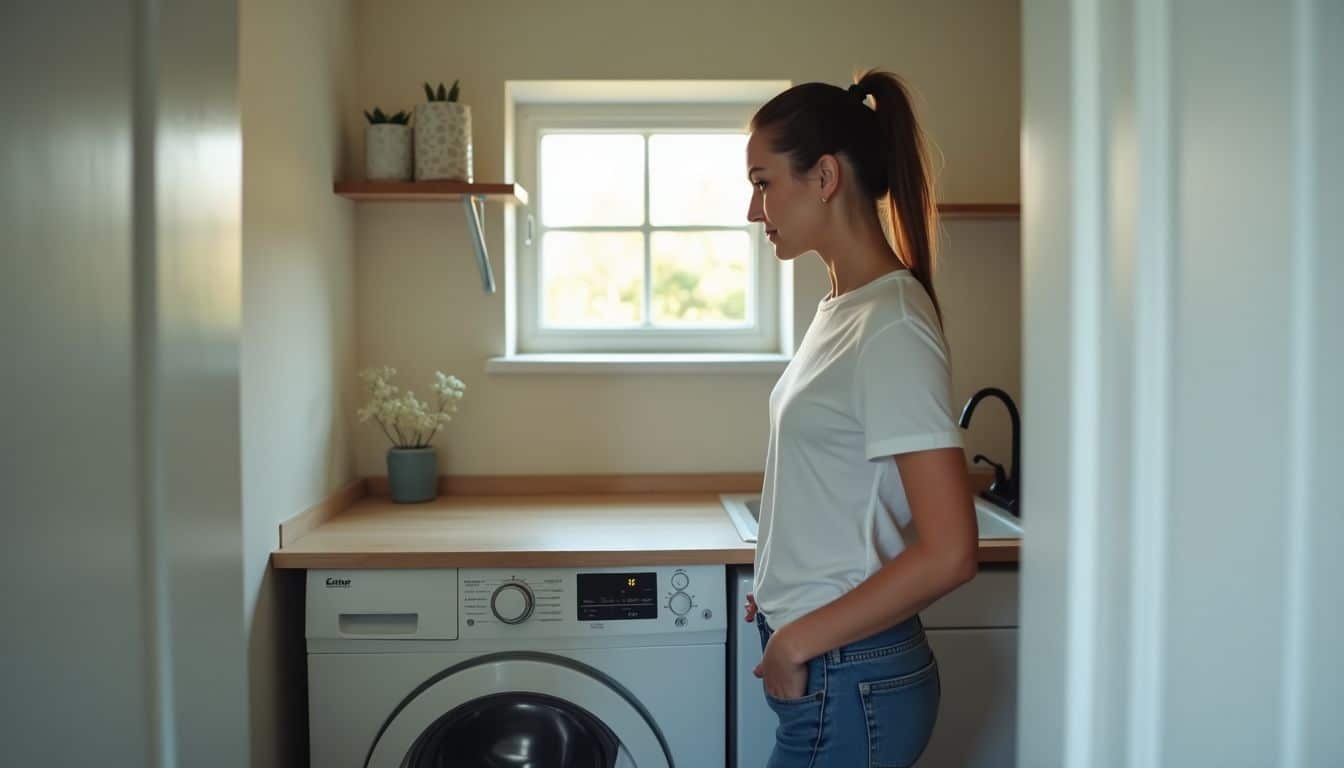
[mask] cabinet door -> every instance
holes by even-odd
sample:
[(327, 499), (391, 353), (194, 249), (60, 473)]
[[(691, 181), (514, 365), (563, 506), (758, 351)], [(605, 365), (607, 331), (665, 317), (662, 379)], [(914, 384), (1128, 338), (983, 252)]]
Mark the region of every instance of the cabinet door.
[(990, 628), (1018, 627), (1020, 577), (1016, 568), (995, 568), (982, 566), (974, 579), (941, 598), (919, 613), (925, 629)]
[(1018, 629), (934, 629), (926, 632), (938, 662), (941, 687), (941, 700), (937, 723), (928, 748), (917, 764), (922, 768), (996, 768), (1015, 765), (1016, 735)]

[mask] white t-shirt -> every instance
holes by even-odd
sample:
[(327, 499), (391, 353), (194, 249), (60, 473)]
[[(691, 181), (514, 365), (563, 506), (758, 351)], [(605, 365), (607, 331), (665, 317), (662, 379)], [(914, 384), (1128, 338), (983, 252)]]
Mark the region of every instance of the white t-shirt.
[(754, 587), (756, 604), (776, 630), (847, 593), (903, 550), (911, 525), (911, 512), (893, 454), (962, 446), (962, 436), (951, 407), (948, 353), (932, 301), (919, 281), (905, 269), (893, 271), (838, 297), (823, 298), (797, 352), (772, 390), (769, 401), (770, 431), (760, 508)]

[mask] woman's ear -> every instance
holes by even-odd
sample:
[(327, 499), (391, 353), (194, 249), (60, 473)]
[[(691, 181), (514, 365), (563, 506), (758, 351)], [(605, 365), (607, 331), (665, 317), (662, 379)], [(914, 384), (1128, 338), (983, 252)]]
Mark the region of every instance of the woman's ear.
[(818, 193), (822, 202), (826, 202), (833, 198), (840, 187), (842, 166), (839, 161), (838, 157), (832, 154), (823, 154), (818, 160), (816, 166), (820, 187)]

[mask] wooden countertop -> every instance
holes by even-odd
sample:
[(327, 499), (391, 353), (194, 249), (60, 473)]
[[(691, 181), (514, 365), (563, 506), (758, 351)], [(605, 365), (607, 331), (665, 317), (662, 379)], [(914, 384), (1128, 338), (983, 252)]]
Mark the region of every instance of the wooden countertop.
[[(743, 542), (718, 500), (717, 491), (669, 492), (497, 493), (499, 487), (529, 488), (529, 483), (500, 483), (471, 494), (447, 493), (422, 504), (397, 504), (379, 493), (386, 486), (381, 478), (355, 482), (281, 526), (281, 545), (271, 556), (275, 568), (580, 567), (640, 565), (752, 564), (756, 545)], [(1017, 563), (1020, 549), (1018, 540), (981, 540), (979, 552), (980, 562)], [(727, 483), (721, 492), (741, 492), (743, 482)], [(555, 487), (555, 482), (530, 487)], [(594, 482), (577, 484), (592, 489)], [(629, 488), (629, 482), (612, 487)]]
[(398, 505), (385, 498), (365, 498), (273, 555), (273, 565), (283, 568), (537, 567), (752, 563), (755, 546), (742, 541), (714, 494), (600, 494), (442, 497), (422, 504)]

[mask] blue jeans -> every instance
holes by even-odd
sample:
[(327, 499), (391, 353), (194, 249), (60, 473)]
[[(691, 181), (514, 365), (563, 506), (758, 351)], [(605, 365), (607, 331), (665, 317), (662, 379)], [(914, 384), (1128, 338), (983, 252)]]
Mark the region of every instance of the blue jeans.
[[(776, 733), (776, 744), (766, 768), (895, 768), (913, 765), (927, 745), (936, 720), (940, 697), (940, 683), (936, 661), (917, 615), (896, 626), (814, 658), (807, 663), (808, 679), (804, 697), (781, 700), (761, 691), (780, 721)], [(774, 631), (759, 612), (756, 619), (763, 649)]]

